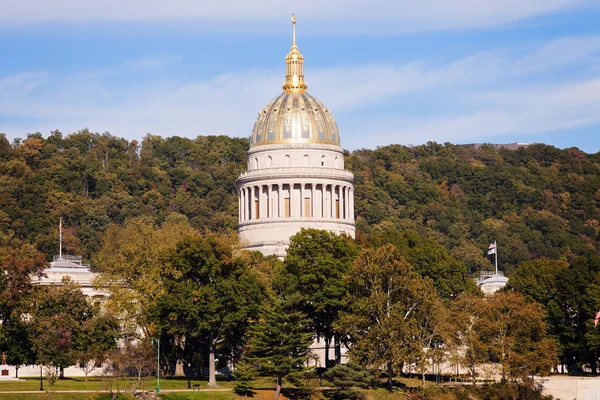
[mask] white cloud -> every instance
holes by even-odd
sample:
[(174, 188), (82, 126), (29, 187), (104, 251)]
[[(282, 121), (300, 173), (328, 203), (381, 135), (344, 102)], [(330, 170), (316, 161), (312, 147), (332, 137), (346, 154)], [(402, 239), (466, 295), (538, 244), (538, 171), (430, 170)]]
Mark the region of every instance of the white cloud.
[[(416, 61), (403, 65), (379, 65), (349, 66), (311, 71), (307, 77), (309, 90), (333, 110), (342, 129), (344, 145), (350, 148), (371, 147), (393, 143), (416, 144), (430, 141), (451, 142), (484, 140), (492, 136), (541, 133), (600, 124), (600, 72), (593, 67), (600, 53), (600, 37), (583, 37), (558, 40), (516, 56), (506, 50), (476, 54), (439, 66)], [(210, 79), (184, 82), (154, 81), (141, 86), (132, 84), (114, 87), (109, 78), (120, 72), (132, 75), (138, 69), (160, 67), (162, 62), (145, 62), (155, 57), (144, 59), (99, 72), (91, 71), (84, 75), (61, 77), (45, 73), (23, 74), (0, 78), (0, 129), (13, 137), (37, 130), (46, 133), (55, 128), (67, 133), (86, 127), (94, 131), (109, 131), (116, 135), (139, 140), (148, 132), (168, 136), (175, 135), (193, 137), (206, 134), (249, 135), (257, 111), (279, 92), (283, 77), (282, 69), (249, 71), (238, 74), (222, 74)], [(553, 72), (575, 66), (580, 75), (559, 79)], [(403, 111), (402, 106), (425, 97), (417, 112)]]
[(0, 21), (11, 23), (23, 23), (56, 21), (61, 22), (116, 21), (185, 22), (227, 23), (229, 29), (232, 25), (253, 25), (255, 29), (269, 29), (263, 22), (278, 23), (288, 20), (291, 12), (299, 14), (299, 21), (311, 30), (335, 32), (341, 29), (352, 32), (371, 32), (380, 31), (395, 32), (440, 29), (485, 28), (521, 20), (574, 7), (584, 6), (591, 2), (584, 0), (427, 0), (416, 2), (408, 0), (331, 0), (327, 1), (311, 0), (300, 2), (265, 0), (260, 1), (226, 0), (214, 2), (187, 0), (172, 0), (167, 2), (160, 0), (95, 0), (90, 1), (72, 0), (22, 0), (18, 1), (2, 0), (0, 4)]

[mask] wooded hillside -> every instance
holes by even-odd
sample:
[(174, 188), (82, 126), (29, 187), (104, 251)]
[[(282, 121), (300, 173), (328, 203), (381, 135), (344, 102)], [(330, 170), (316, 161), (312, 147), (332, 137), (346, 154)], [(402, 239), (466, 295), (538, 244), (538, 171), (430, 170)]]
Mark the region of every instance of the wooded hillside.
[[(346, 165), (355, 175), (358, 243), (387, 241), (386, 237), (401, 232), (429, 238), (442, 245), (472, 273), (492, 266), (484, 254), (488, 244), (497, 239), (501, 268), (510, 273), (521, 262), (537, 258), (564, 259), (570, 262), (575, 256), (597, 253), (600, 248), (600, 153), (587, 154), (575, 148), (563, 150), (540, 144), (516, 151), (500, 150), (485, 146), (478, 150), (447, 144), (430, 144), (414, 147), (391, 145), (372, 150), (357, 150), (347, 155)], [(237, 199), (234, 187), (238, 174), (246, 168), (247, 139), (218, 136), (203, 136), (193, 139), (147, 135), (140, 143), (85, 130), (65, 136), (55, 130), (46, 139), (39, 133), (11, 143), (0, 133), (0, 241), (14, 237), (34, 244), (49, 257), (57, 252), (57, 220), (63, 216), (66, 252), (81, 255), (92, 261), (101, 244), (104, 232), (111, 223), (122, 224), (129, 218), (145, 215), (160, 223), (170, 214), (177, 213), (187, 217), (191, 225), (203, 231), (226, 231), (235, 229), (237, 222)]]

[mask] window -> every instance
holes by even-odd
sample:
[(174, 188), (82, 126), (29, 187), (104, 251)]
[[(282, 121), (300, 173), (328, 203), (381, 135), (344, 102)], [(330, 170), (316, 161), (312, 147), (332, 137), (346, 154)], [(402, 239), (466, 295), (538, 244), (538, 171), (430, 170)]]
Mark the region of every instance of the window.
[(290, 216), (290, 199), (289, 197), (284, 199), (284, 216), (285, 218), (289, 218)]
[(336, 218), (338, 219), (340, 218), (340, 214), (339, 199), (336, 199), (335, 202), (335, 210)]
[(257, 200), (255, 200), (254, 215), (254, 219), (258, 219), (259, 217), (259, 201)]
[(306, 197), (304, 200), (304, 216), (307, 217), (311, 217), (311, 202), (309, 197)]

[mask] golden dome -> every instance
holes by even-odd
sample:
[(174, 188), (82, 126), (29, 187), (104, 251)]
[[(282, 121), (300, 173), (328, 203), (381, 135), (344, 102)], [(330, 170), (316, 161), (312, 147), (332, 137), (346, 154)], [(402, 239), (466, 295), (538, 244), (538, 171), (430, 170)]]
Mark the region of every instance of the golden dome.
[(250, 147), (265, 144), (306, 143), (328, 144), (340, 146), (340, 139), (337, 125), (330, 110), (325, 107), (319, 100), (306, 93), (307, 86), (304, 80), (303, 69), (303, 57), (300, 53), (296, 44), (295, 23), (295, 15), (292, 15), (293, 33), (292, 47), (286, 58), (286, 80), (283, 85), (284, 93), (275, 98), (263, 109), (259, 113), (250, 138)]

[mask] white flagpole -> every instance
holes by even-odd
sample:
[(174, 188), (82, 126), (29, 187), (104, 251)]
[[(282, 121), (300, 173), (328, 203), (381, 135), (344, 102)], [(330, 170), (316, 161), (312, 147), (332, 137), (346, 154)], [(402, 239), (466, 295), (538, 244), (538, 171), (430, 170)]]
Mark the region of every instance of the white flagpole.
[(494, 243), (495, 247), (495, 273), (497, 276), (498, 272), (498, 249), (496, 239)]
[(62, 260), (62, 216), (59, 221), (59, 259)]

